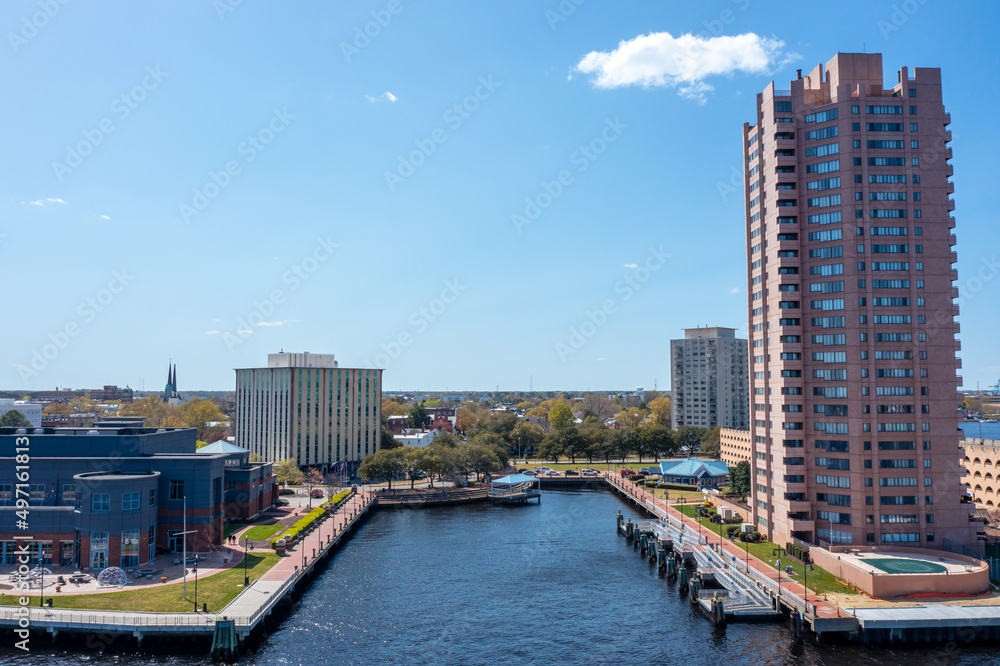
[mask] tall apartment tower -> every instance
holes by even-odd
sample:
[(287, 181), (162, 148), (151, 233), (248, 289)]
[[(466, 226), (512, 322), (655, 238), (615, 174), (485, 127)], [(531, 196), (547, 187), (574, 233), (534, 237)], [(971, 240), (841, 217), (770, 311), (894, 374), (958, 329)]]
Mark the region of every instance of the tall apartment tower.
[(961, 498), (957, 405), (957, 279), (951, 175), (950, 118), (943, 107), (940, 69), (901, 67), (894, 85), (884, 89), (881, 54), (840, 54), (790, 83), (790, 90), (777, 90), (772, 82), (757, 98), (757, 123), (744, 125), (745, 181), (750, 349), (751, 423), (754, 521), (778, 544), (793, 538), (812, 543), (919, 546), (943, 549), (956, 542), (972, 547), (976, 536)]
[(325, 471), (332, 468), (333, 463), (344, 462), (353, 470), (362, 458), (381, 449), (381, 369), (341, 369), (332, 354), (289, 353), (268, 354), (268, 368), (236, 369), (236, 443), (270, 462), (293, 457), (299, 466), (318, 467)]
[(747, 381), (747, 340), (736, 338), (735, 329), (719, 327), (684, 329), (684, 339), (671, 340), (671, 414), (673, 427), (690, 426), (713, 428), (718, 426), (743, 429), (749, 428), (749, 395)]

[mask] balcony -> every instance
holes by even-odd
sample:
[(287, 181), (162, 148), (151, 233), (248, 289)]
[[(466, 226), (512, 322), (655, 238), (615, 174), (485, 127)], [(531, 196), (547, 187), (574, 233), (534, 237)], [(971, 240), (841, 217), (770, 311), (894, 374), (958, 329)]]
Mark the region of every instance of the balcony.
[(952, 134), (950, 130), (946, 130), (943, 134), (944, 138), (944, 141), (947, 143), (952, 141)]
[(788, 509), (789, 513), (796, 513), (800, 512), (807, 513), (813, 508), (811, 502), (802, 500), (790, 500), (788, 503)]
[(810, 519), (789, 519), (788, 524), (789, 530), (793, 532), (814, 532), (815, 528), (815, 521)]
[(944, 116), (944, 125), (947, 126), (951, 124), (951, 117), (950, 113), (945, 113)]
[(953, 246), (957, 245), (957, 237), (955, 234), (951, 234), (949, 238), (949, 246)]

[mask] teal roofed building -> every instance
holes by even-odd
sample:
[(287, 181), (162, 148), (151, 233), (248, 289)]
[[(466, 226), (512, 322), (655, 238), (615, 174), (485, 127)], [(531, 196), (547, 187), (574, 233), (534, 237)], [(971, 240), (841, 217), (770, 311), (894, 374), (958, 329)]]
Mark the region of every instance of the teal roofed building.
[(691, 485), (702, 487), (717, 487), (725, 484), (729, 473), (728, 465), (722, 461), (711, 459), (688, 458), (663, 461), (660, 464), (663, 482)]

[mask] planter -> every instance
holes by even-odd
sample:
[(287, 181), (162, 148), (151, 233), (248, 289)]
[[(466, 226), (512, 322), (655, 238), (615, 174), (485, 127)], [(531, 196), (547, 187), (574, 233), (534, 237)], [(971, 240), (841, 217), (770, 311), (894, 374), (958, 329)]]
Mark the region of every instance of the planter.
[(164, 576), (165, 577), (161, 577), (161, 583), (164, 584), (167, 582), (167, 578)]

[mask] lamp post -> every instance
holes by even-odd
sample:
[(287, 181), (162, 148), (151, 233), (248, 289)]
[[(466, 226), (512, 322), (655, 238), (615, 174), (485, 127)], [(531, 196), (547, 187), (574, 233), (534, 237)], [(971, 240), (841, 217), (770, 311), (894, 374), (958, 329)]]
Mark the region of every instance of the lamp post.
[(772, 556), (777, 556), (777, 561), (778, 565), (777, 569), (778, 575), (777, 579), (778, 589), (778, 597), (780, 601), (781, 588), (780, 584), (781, 564), (781, 558), (785, 553), (784, 548), (779, 546), (772, 550)]
[(198, 613), (197, 592), (197, 584), (198, 576), (197, 578), (198, 570), (198, 564), (196, 560), (192, 568), (195, 576), (195, 582), (194, 605), (194, 611)]
[(245, 548), (244, 553), (244, 567), (245, 579), (244, 586), (247, 587), (249, 586), (248, 570), (247, 571), (248, 562), (248, 558), (249, 552), (253, 550), (253, 545), (249, 543), (247, 533), (244, 536), (244, 544)]

